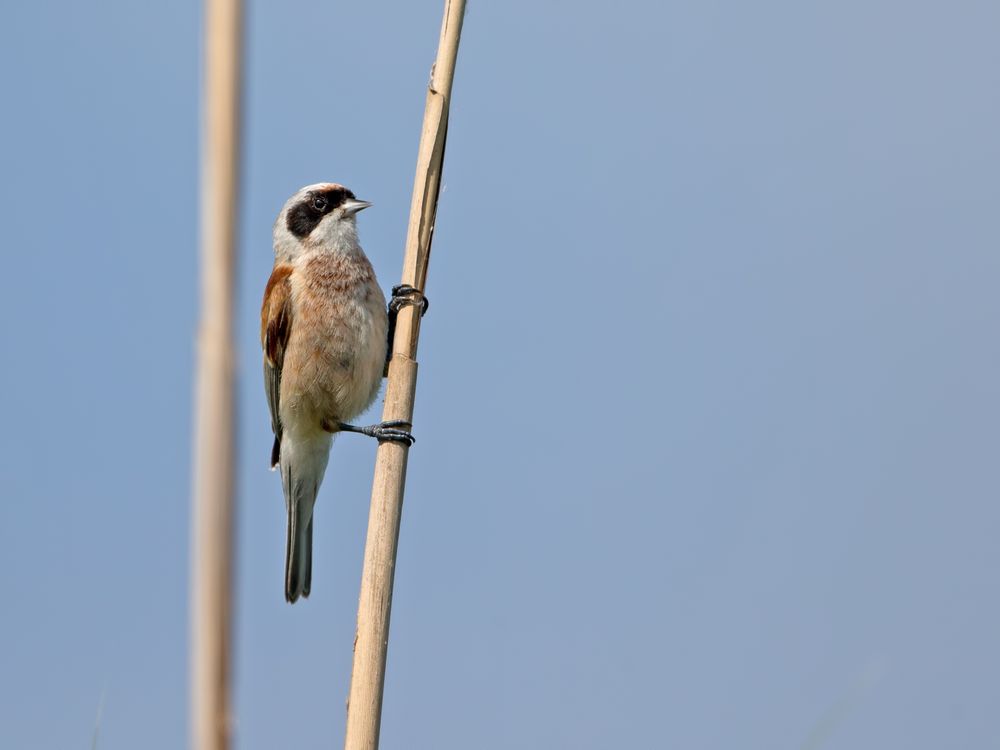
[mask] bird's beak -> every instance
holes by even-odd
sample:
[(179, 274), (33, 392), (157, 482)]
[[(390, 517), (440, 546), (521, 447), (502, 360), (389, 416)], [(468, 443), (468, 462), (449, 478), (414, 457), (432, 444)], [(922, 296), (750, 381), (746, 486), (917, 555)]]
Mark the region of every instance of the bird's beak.
[(343, 211), (346, 216), (350, 216), (355, 214), (360, 211), (373, 205), (371, 202), (351, 199), (347, 199), (342, 204)]

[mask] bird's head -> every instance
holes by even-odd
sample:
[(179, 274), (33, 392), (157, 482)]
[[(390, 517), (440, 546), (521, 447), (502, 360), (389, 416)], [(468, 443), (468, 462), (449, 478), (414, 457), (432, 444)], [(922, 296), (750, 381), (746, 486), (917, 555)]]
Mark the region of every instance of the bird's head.
[(274, 249), (279, 260), (290, 260), (307, 250), (324, 248), (333, 251), (351, 251), (358, 246), (355, 214), (373, 204), (366, 201), (357, 200), (353, 192), (344, 186), (334, 183), (319, 183), (302, 188), (285, 203), (274, 225)]

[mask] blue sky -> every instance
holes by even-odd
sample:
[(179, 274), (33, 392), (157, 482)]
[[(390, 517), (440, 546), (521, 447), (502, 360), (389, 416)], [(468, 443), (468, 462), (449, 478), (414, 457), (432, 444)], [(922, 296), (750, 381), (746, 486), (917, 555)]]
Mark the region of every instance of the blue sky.
[[(420, 377), (398, 566), (382, 737), (384, 748), (924, 748), (988, 746), (998, 736), (1000, 597), (1000, 337), (1000, 176), (1000, 10), (994, 2), (470, 3), (461, 49), (420, 352)], [(196, 301), (201, 8), (195, 3), (10, 3), (0, 33), (0, 77), (5, 103), (0, 142), (0, 206), (8, 274), (1, 301), (7, 366), (0, 373), (7, 428), (0, 439), (0, 747), (86, 747), (104, 693), (100, 748), (180, 748), (186, 743), (191, 397)], [(236, 747), (337, 747), (341, 742), (374, 444), (354, 435), (337, 440), (317, 509), (314, 588), (310, 601), (290, 608), (282, 598), (284, 512), (277, 477), (266, 470), (271, 434), (259, 371), (258, 304), (271, 264), (270, 227), (284, 200), (302, 184), (335, 179), (377, 205), (360, 217), (361, 236), (385, 289), (398, 282), (424, 93), (440, 24), (441, 3), (292, 3), (249, 3), (239, 279), (239, 447)]]

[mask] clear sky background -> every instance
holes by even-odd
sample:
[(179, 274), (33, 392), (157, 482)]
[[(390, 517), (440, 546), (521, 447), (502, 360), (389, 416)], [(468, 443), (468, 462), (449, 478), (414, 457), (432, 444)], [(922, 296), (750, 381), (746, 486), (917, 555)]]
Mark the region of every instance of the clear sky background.
[[(993, 748), (1000, 739), (1000, 207), (1000, 7), (994, 2), (650, 2), (471, 2), (463, 36), (421, 347), (417, 408), (398, 563), (382, 737), (384, 748)], [(102, 694), (101, 750), (174, 750), (187, 744), (190, 433), (196, 290), (201, 9), (197, 3), (53, 2), (6, 2), (0, 32), (0, 215), (4, 247), (0, 550), (0, 748), (88, 748)], [(336, 179), (377, 205), (360, 216), (360, 235), (386, 289), (398, 281), (418, 136), (442, 2), (295, 2), (249, 2), (239, 278), (239, 454), (235, 746), (245, 750), (340, 747), (375, 443), (353, 435), (337, 440), (318, 505), (313, 597), (291, 608), (283, 600), (284, 508), (277, 476), (266, 470), (271, 437), (259, 366), (258, 307), (272, 261), (270, 227), (284, 200), (302, 184)]]

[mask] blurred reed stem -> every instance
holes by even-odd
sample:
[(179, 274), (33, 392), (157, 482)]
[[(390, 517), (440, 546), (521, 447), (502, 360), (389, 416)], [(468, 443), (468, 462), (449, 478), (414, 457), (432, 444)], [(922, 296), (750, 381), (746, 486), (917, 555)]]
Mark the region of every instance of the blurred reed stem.
[(197, 349), (190, 601), (191, 613), (191, 739), (194, 750), (227, 750), (230, 740), (230, 666), (233, 548), (234, 463), (235, 438), (234, 340), (235, 230), (237, 195), (241, 70), (242, 9), (240, 0), (206, 0), (205, 21), (201, 210), (201, 317)]

